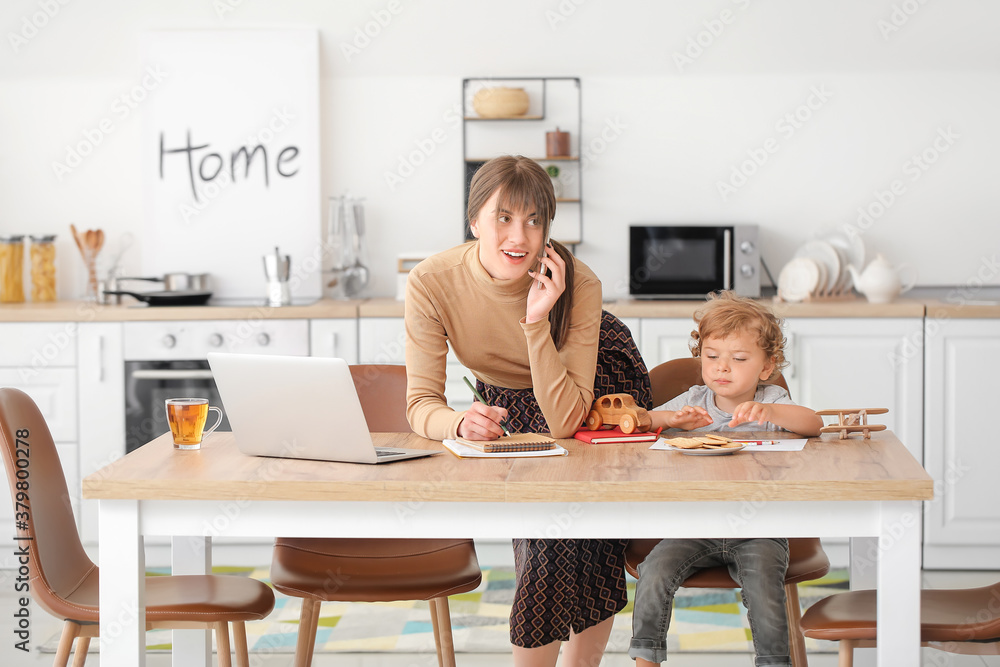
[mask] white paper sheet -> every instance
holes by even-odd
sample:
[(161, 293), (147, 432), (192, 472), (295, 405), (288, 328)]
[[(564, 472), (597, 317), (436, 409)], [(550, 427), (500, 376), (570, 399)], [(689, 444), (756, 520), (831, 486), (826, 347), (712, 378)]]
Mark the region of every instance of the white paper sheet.
[[(800, 451), (804, 449), (807, 439), (790, 439), (753, 441), (734, 439), (734, 442), (738, 442), (745, 443), (744, 452), (779, 452)], [(670, 446), (661, 438), (649, 448), (653, 450), (671, 450)]]
[(568, 454), (568, 450), (556, 444), (552, 449), (544, 450), (517, 452), (485, 452), (462, 444), (450, 439), (445, 439), (441, 443), (453, 453), (460, 458), (497, 458), (530, 457), (564, 456)]

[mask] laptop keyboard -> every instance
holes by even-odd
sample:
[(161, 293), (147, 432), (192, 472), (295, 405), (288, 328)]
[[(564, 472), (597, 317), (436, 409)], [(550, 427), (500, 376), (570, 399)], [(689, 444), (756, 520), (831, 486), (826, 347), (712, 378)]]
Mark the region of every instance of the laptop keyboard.
[(376, 453), (377, 457), (384, 457), (389, 456), (396, 455), (400, 453), (400, 449), (388, 448), (375, 448)]

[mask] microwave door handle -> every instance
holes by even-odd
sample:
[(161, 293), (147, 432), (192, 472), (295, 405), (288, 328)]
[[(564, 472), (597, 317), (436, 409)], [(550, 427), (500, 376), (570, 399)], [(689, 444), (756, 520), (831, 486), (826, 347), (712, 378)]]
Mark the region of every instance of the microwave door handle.
[(149, 369), (141, 369), (133, 372), (131, 375), (134, 379), (151, 380), (173, 380), (196, 379), (213, 379), (212, 371), (207, 369), (201, 370), (173, 370), (165, 369), (161, 370)]
[(733, 289), (732, 282), (732, 234), (731, 230), (727, 229), (724, 231), (723, 248), (723, 283), (725, 291)]

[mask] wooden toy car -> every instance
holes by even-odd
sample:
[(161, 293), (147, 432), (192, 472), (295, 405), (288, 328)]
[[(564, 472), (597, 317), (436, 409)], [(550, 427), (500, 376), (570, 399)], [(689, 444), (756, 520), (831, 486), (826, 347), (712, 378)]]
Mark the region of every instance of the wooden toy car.
[(632, 396), (626, 393), (604, 395), (596, 399), (586, 419), (586, 423), (589, 430), (598, 430), (604, 425), (618, 425), (623, 433), (629, 434), (636, 431), (643, 432), (648, 431), (651, 425), (651, 420), (647, 411), (637, 406)]

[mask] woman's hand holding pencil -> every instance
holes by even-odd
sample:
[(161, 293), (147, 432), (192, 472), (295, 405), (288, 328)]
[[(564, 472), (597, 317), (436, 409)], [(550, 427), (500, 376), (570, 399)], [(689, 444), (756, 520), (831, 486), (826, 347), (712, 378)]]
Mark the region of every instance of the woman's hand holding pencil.
[(506, 421), (507, 409), (489, 406), (467, 377), (463, 378), (478, 400), (470, 406), (458, 428), (458, 435), (463, 438), (474, 440), (493, 440), (504, 435), (511, 435)]

